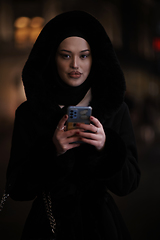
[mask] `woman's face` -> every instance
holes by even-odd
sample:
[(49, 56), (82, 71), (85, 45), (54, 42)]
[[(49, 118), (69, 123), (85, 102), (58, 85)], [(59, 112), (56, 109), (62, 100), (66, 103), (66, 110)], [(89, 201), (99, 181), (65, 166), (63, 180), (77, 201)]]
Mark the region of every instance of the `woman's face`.
[(88, 76), (89, 75), (92, 63), (91, 49), (88, 43), (85, 39), (78, 37), (68, 37), (61, 42), (57, 50), (56, 57), (56, 62), (58, 73), (61, 79), (66, 83), (71, 86), (75, 87), (80, 85), (85, 81)]

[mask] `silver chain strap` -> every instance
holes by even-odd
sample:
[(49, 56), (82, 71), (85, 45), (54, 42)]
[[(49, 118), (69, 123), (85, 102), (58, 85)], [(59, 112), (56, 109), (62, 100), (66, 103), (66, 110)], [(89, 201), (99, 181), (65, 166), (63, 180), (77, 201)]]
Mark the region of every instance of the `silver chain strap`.
[(2, 211), (4, 204), (9, 196), (9, 194), (4, 191), (4, 193), (1, 200), (0, 205), (0, 213)]
[(56, 222), (54, 216), (53, 217), (52, 207), (52, 203), (50, 193), (46, 194), (47, 193), (43, 192), (43, 199), (44, 201), (47, 214), (50, 224), (52, 231), (53, 235), (55, 232), (56, 226)]
[[(50, 224), (53, 235), (55, 233), (56, 223), (55, 219), (52, 212), (52, 203), (50, 194), (50, 192), (47, 196), (45, 192), (43, 192), (43, 198), (47, 214)], [(4, 195), (3, 193), (2, 198), (0, 204), (0, 212), (2, 211), (4, 204), (9, 196), (9, 194), (4, 191)]]
[[(53, 235), (55, 233), (56, 223), (55, 219), (52, 212), (52, 203), (50, 194), (50, 192), (47, 196), (45, 192), (43, 192), (43, 198), (47, 214), (50, 224)], [(0, 212), (2, 211), (4, 204), (9, 196), (9, 194), (4, 191), (4, 195), (3, 193), (2, 198), (0, 204)]]

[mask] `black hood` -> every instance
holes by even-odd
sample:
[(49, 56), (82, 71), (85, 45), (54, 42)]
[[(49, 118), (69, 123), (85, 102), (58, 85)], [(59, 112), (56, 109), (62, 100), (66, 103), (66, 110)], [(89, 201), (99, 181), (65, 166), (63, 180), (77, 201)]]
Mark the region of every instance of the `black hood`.
[(52, 73), (55, 70), (54, 61), (56, 51), (61, 41), (67, 37), (72, 35), (79, 36), (79, 33), (85, 38), (91, 47), (92, 57), (92, 61), (91, 78), (89, 83), (92, 91), (93, 100), (94, 106), (100, 109), (109, 115), (116, 111), (123, 102), (125, 90), (126, 89), (124, 76), (116, 56), (110, 40), (103, 27), (99, 22), (99, 21), (89, 14), (82, 11), (72, 11), (70, 12), (62, 13), (51, 20), (45, 25), (37, 39), (22, 72), (22, 78), (27, 99), (30, 105), (37, 114), (50, 118), (51, 112), (58, 111), (59, 108), (54, 97), (54, 84), (56, 81), (56, 75), (50, 76), (50, 67), (52, 62)]

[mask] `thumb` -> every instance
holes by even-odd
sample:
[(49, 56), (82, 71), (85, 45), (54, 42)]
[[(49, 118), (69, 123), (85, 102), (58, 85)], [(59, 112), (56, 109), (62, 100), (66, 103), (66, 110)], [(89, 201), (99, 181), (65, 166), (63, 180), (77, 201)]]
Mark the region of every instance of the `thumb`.
[(63, 130), (66, 122), (68, 118), (68, 115), (64, 115), (60, 121), (59, 122), (57, 128), (59, 130)]

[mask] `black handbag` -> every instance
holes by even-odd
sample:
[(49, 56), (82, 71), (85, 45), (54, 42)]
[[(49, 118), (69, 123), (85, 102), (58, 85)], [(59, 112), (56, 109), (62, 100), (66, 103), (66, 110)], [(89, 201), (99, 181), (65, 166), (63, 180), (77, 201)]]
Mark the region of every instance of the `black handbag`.
[[(43, 199), (45, 206), (46, 211), (50, 224), (53, 235), (55, 236), (56, 223), (55, 219), (53, 215), (52, 208), (52, 203), (50, 193), (46, 194), (47, 193), (43, 192)], [(5, 192), (7, 191), (5, 190), (0, 203), (0, 212), (1, 212), (8, 197), (9, 197), (9, 193)], [(53, 240), (56, 238), (51, 239)]]

